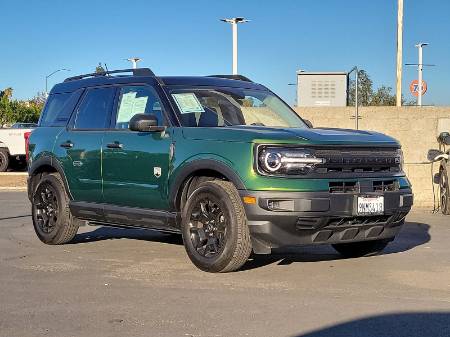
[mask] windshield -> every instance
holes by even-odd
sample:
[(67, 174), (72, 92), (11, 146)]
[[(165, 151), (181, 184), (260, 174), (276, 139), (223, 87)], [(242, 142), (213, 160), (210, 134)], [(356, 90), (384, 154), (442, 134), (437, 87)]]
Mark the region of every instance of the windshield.
[(177, 106), (180, 121), (183, 126), (192, 127), (211, 127), (241, 125), (250, 125), (289, 128), (308, 128), (305, 124), (295, 112), (285, 103), (270, 91), (219, 87), (221, 88), (204, 88), (174, 89), (169, 92), (171, 98)]

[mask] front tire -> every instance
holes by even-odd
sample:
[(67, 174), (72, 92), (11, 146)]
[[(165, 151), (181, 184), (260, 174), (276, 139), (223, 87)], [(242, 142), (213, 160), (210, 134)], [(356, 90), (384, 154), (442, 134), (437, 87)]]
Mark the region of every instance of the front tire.
[(187, 253), (192, 262), (201, 270), (209, 272), (231, 272), (239, 269), (248, 259), (252, 249), (245, 211), (236, 188), (230, 182), (217, 180), (200, 183), (190, 196), (183, 209), (182, 216), (182, 233), (184, 245)]
[(332, 245), (334, 249), (344, 257), (347, 258), (353, 258), (357, 257), (377, 255), (388, 245), (390, 241), (385, 239), (380, 240), (366, 241), (335, 244)]
[(69, 199), (60, 175), (56, 173), (52, 173), (47, 175), (42, 176), (32, 194), (32, 216), (34, 229), (39, 239), (44, 243), (54, 245), (63, 244), (71, 241), (75, 236), (78, 230), (79, 224), (73, 217), (70, 212), (69, 205)]

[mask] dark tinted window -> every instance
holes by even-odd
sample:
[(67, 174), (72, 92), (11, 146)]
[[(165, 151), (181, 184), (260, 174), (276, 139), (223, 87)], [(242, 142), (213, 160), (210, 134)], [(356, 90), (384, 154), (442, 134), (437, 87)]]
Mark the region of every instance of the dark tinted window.
[(109, 123), (109, 118), (113, 101), (115, 89), (113, 88), (97, 88), (95, 89), (89, 89), (83, 99), (77, 111), (77, 115), (74, 124), (74, 128), (81, 129), (98, 129), (107, 128)]
[(74, 108), (77, 103), (80, 96), (83, 90), (79, 90), (72, 93), (67, 93), (51, 94), (48, 98), (41, 116), (39, 123), (40, 126), (65, 126), (70, 118)]

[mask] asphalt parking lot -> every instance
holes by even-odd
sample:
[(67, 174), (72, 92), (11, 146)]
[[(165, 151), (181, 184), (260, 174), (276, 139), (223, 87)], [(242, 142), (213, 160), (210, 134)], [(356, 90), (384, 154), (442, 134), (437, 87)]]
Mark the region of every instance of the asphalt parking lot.
[(189, 261), (179, 238), (150, 231), (117, 229), (102, 227), (82, 227), (73, 243), (62, 246), (46, 246), (37, 239), (32, 228), (29, 205), (25, 192), (0, 192), (0, 336), (7, 336), (273, 336), (409, 336), (450, 336), (450, 218), (424, 211), (414, 211), (398, 238), (388, 247), (383, 255), (356, 259), (342, 259), (328, 246), (284, 249), (271, 256), (260, 256), (248, 262), (243, 271), (227, 274), (210, 274), (199, 271)]

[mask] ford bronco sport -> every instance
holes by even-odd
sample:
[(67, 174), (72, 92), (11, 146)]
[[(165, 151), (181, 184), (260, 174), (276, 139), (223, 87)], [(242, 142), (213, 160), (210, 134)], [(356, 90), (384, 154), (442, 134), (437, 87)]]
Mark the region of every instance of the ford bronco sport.
[(81, 224), (147, 228), (174, 233), (181, 233), (187, 254), (198, 268), (211, 272), (227, 272), (239, 269), (248, 259), (252, 251), (256, 254), (269, 254), (275, 247), (312, 244), (330, 244), (344, 256), (363, 256), (381, 251), (398, 233), (413, 202), (411, 186), (402, 169), (402, 153), (398, 141), (379, 133), (363, 131), (317, 128), (301, 118), (277, 96), (265, 87), (242, 76), (219, 75), (203, 77), (158, 77), (148, 68), (81, 75), (67, 79), (53, 88), (41, 116), (38, 127), (29, 138), (29, 176), (28, 191), (31, 202), (34, 228), (39, 239), (48, 244), (63, 244), (72, 240)]

